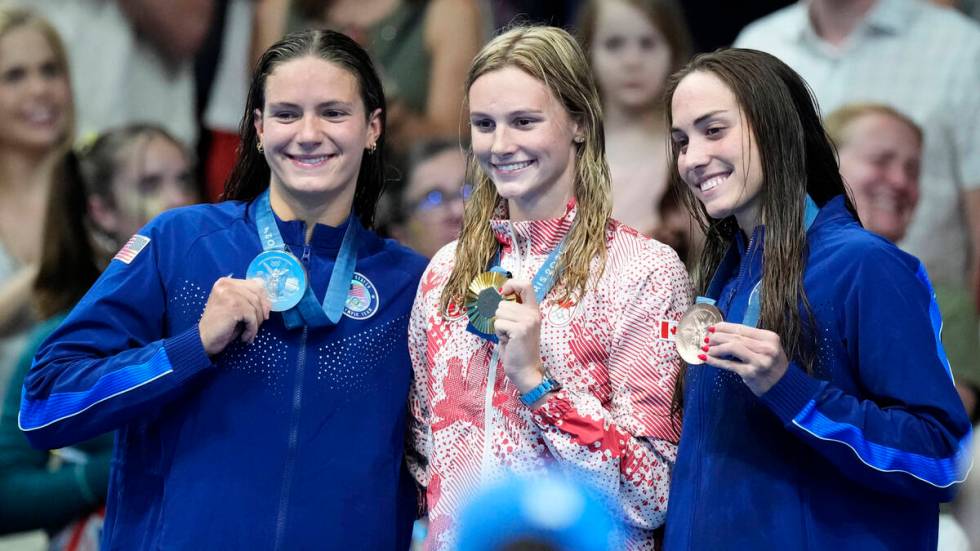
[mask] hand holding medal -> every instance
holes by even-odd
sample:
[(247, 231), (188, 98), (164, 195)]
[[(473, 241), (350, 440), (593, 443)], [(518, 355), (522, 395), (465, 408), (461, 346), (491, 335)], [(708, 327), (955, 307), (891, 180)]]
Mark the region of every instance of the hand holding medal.
[(709, 327), (709, 335), (701, 353), (702, 359), (713, 366), (731, 371), (739, 375), (752, 392), (758, 396), (766, 392), (782, 378), (788, 368), (788, 360), (778, 335), (774, 332), (741, 324), (722, 322)]
[(523, 394), (539, 385), (544, 377), (540, 354), (540, 336), (541, 316), (532, 285), (529, 281), (510, 279), (502, 287), (501, 292), (503, 296), (516, 296), (516, 300), (501, 301), (497, 309), (494, 330), (500, 343), (499, 355), (507, 376)]
[(213, 286), (198, 326), (203, 347), (208, 355), (218, 354), (237, 338), (244, 342), (251, 342), (255, 337), (262, 323), (268, 319), (271, 309), (271, 304), (263, 282), (257, 279), (246, 280), (223, 277), (217, 280)]

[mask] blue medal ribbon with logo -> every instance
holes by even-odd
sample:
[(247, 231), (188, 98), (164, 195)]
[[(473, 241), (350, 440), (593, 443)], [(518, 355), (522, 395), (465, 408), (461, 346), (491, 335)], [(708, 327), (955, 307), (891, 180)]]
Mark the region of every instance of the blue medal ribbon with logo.
[[(537, 304), (540, 305), (553, 286), (558, 277), (557, 262), (565, 243), (565, 237), (561, 242), (553, 249), (537, 272), (532, 280), (532, 286)], [(489, 266), (489, 271), (503, 274), (510, 277), (510, 273), (500, 266), (500, 249), (498, 248)], [(474, 327), (472, 323), (468, 323), (467, 330), (494, 343), (498, 342), (498, 337), (492, 333), (485, 333)]]
[[(715, 305), (720, 295), (725, 283), (731, 276), (732, 272), (736, 269), (738, 253), (734, 246), (730, 247), (715, 273), (708, 287), (706, 296), (698, 296), (694, 302)], [(761, 310), (760, 285), (756, 285), (750, 294), (747, 306), (740, 324), (755, 328), (760, 320)], [(804, 232), (809, 230), (819, 213), (819, 208), (809, 195), (805, 195)]]
[[(355, 268), (358, 243), (362, 228), (356, 216), (352, 212), (331, 275), (322, 305), (317, 300), (310, 284), (306, 284), (302, 297), (295, 306), (283, 311), (283, 320), (287, 328), (292, 329), (306, 325), (315, 328), (338, 324), (342, 316)], [(278, 251), (283, 253), (298, 263), (294, 256), (289, 253), (276, 224), (267, 189), (258, 199), (256, 218), (256, 225), (263, 248), (265, 252)]]

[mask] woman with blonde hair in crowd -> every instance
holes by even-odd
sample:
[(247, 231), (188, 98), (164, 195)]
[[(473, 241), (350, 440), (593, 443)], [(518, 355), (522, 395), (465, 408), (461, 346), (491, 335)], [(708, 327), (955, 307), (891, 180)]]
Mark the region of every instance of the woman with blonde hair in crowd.
[(71, 540), (95, 541), (102, 522), (99, 509), (105, 502), (113, 440), (112, 435), (104, 435), (63, 450), (33, 450), (18, 427), (17, 419), (23, 381), (38, 345), (60, 324), (69, 309), (80, 300), (125, 240), (156, 215), (168, 209), (188, 204), (195, 198), (191, 183), (192, 161), (186, 147), (160, 127), (138, 124), (105, 132), (79, 155), (77, 164), (72, 154), (66, 176), (56, 181), (49, 198), (39, 272), (35, 280), (32, 297), (41, 322), (31, 333), (13, 373), (0, 413), (0, 533), (45, 529), (53, 536), (51, 549), (63, 549)]
[(677, 320), (690, 302), (687, 274), (673, 250), (611, 219), (609, 180), (599, 98), (584, 54), (569, 33), (553, 27), (518, 27), (495, 38), (475, 57), (466, 82), (472, 149), (469, 156), (468, 179), (475, 187), (465, 208), (462, 235), (435, 255), (422, 279), (411, 317), (409, 340), (415, 375), (412, 397), (414, 453), (409, 462), (418, 481), (425, 486), (430, 525), (429, 548), (452, 548), (458, 510), (476, 487), (507, 475), (536, 476), (554, 468), (601, 488), (617, 505), (618, 515), (627, 525), (625, 539), (630, 546), (653, 546), (653, 531), (662, 524), (667, 508), (667, 489), (679, 428), (670, 411), (671, 394), (679, 362), (673, 343), (661, 337), (657, 323)]
[(601, 95), (606, 137), (606, 149), (612, 179), (613, 217), (649, 236), (665, 236), (660, 206), (669, 189), (666, 126), (661, 98), (667, 78), (687, 61), (691, 51), (690, 37), (679, 5), (673, 0), (588, 0), (581, 9), (577, 25), (577, 36), (589, 59)]
[(0, 128), (0, 379), (6, 380), (11, 365), (23, 341), (24, 332), (34, 317), (30, 304), (31, 288), (40, 261), (42, 232), (48, 195), (55, 182), (64, 177), (66, 155), (73, 141), (74, 113), (65, 49), (54, 28), (45, 20), (26, 9), (2, 5), (0, 9), (0, 118), (3, 122)]

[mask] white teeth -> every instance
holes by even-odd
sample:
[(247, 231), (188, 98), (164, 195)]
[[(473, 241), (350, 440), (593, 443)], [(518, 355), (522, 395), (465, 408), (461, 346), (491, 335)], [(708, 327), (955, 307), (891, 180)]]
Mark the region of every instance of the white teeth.
[(317, 164), (325, 160), (328, 156), (320, 156), (316, 157), (299, 158), (297, 157), (293, 159), (300, 164), (313, 165)]
[(700, 184), (700, 188), (702, 192), (708, 191), (714, 188), (727, 178), (727, 176), (716, 176)]
[(513, 171), (525, 168), (531, 165), (534, 161), (523, 161), (521, 162), (512, 163), (506, 164), (500, 164), (494, 165), (497, 170), (504, 171)]

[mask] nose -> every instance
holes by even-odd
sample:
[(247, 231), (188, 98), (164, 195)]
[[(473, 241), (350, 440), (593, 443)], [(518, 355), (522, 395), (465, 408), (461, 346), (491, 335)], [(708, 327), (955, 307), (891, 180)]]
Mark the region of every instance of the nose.
[(504, 125), (500, 125), (494, 130), (493, 141), (491, 145), (491, 154), (495, 157), (506, 157), (514, 153), (515, 149), (513, 141), (510, 137), (509, 129), (507, 129)]
[(709, 148), (704, 144), (697, 140), (691, 139), (684, 149), (678, 155), (677, 165), (681, 176), (685, 176), (689, 173), (698, 171), (708, 165), (711, 157), (709, 153)]
[(300, 127), (297, 136), (297, 141), (302, 148), (309, 150), (315, 149), (321, 143), (322, 139), (319, 125), (321, 123), (317, 116), (307, 115), (300, 120)]

